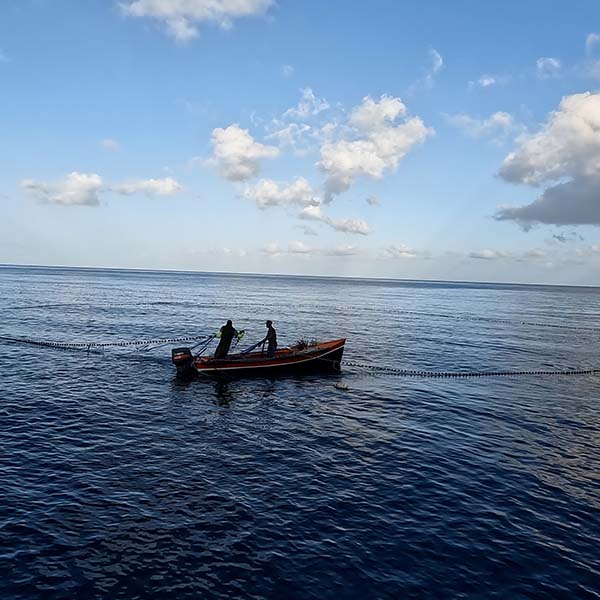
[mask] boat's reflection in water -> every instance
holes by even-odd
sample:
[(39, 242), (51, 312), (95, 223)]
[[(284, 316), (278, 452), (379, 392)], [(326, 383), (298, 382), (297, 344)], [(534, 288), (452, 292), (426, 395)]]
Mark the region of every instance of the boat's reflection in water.
[(214, 383), (214, 391), (216, 404), (222, 406), (228, 404), (234, 400), (234, 395), (230, 389), (229, 385), (229, 381), (225, 380), (220, 380)]

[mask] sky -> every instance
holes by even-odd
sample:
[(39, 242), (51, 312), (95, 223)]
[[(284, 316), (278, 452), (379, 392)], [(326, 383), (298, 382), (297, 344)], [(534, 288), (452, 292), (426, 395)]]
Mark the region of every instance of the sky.
[(455, 280), (600, 285), (600, 5), (594, 0), (493, 2), (413, 0), (4, 0), (0, 5), (0, 263)]

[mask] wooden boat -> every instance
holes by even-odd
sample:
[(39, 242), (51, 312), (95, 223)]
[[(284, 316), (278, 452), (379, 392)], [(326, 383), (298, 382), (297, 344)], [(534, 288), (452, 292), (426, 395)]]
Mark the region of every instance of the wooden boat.
[(196, 374), (207, 375), (249, 376), (254, 375), (269, 377), (276, 375), (304, 373), (318, 371), (339, 371), (345, 344), (345, 338), (329, 341), (298, 345), (277, 350), (274, 357), (267, 357), (266, 353), (260, 351), (241, 354), (232, 354), (223, 359), (202, 356), (194, 357), (188, 348), (178, 348), (172, 350), (172, 360), (177, 368), (178, 375), (187, 376)]

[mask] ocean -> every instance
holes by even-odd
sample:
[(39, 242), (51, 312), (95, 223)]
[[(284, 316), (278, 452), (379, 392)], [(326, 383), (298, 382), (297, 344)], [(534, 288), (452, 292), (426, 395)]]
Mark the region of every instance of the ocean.
[(600, 368), (600, 289), (548, 286), (0, 266), (0, 336), (51, 342), (98, 342), (152, 340), (212, 334), (228, 319), (247, 332), (240, 348), (263, 338), (266, 318), (273, 320), (281, 346), (303, 339), (347, 338), (343, 372), (271, 379), (179, 381), (170, 360), (170, 344), (147, 350), (136, 346), (88, 352), (0, 341), (0, 596), (1, 600), (281, 598), (292, 599), (600, 598), (600, 376), (534, 375), (463, 378), (405, 377), (356, 365), (427, 371), (526, 371)]

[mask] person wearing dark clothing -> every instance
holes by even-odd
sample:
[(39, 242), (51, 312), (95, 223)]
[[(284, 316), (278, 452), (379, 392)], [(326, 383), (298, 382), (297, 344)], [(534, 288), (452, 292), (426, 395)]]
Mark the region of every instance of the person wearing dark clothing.
[(273, 328), (271, 320), (267, 320), (266, 325), (268, 330), (266, 337), (260, 342), (263, 344), (268, 341), (267, 356), (270, 358), (274, 357), (277, 347), (277, 341), (276, 330)]
[(214, 358), (221, 359), (226, 358), (230, 348), (232, 340), (238, 333), (232, 324), (232, 320), (228, 320), (226, 324), (220, 330), (220, 341), (215, 351)]

